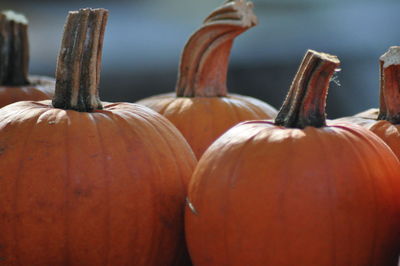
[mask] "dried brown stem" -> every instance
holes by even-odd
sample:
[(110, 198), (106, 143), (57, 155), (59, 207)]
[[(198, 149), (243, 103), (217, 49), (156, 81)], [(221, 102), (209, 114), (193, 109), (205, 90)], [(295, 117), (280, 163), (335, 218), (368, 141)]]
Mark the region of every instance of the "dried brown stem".
[(388, 52), (381, 56), (380, 61), (380, 106), (379, 111), (378, 120), (386, 120), (393, 124), (400, 124), (400, 57), (400, 46), (395, 46), (389, 48)]
[(15, 13), (11, 11), (7, 11), (0, 13), (0, 85), (16, 86), (20, 86), (29, 84), (28, 77), (29, 57), (28, 28), (28, 24), (26, 19), (23, 15)]
[(383, 70), (383, 65), (384, 63), (381, 59), (379, 62), (380, 76), (379, 75), (380, 88), (380, 100), (378, 118), (380, 120), (384, 120), (384, 119), (386, 116), (387, 109), (384, 95), (384, 91), (383, 89), (384, 85), (383, 81), (384, 79), (383, 75), (384, 71)]
[(282, 106), (275, 120), (276, 125), (292, 128), (304, 128), (308, 126), (317, 127), (322, 127), (326, 125), (326, 117), (325, 112), (326, 98), (330, 81), (335, 71), (338, 67), (340, 63), (336, 56), (329, 55), (324, 53), (308, 50), (295, 77), (285, 101)]
[(226, 1), (222, 6), (215, 10), (206, 18), (202, 27), (191, 36), (185, 46), (181, 57), (176, 88), (176, 93), (178, 97), (208, 97), (227, 96), (227, 91), (226, 82), (230, 52), (232, 47), (234, 38), (243, 32), (257, 24), (257, 19), (252, 10), (253, 4), (244, 0)]
[(57, 108), (67, 109), (71, 109), (83, 112), (87, 112), (102, 108), (98, 94), (98, 90), (100, 78), (102, 49), (105, 28), (108, 16), (108, 11), (104, 9), (91, 9), (87, 8), (74, 11), (69, 13), (64, 29), (64, 33), (57, 63), (55, 95), (53, 101), (53, 106)]

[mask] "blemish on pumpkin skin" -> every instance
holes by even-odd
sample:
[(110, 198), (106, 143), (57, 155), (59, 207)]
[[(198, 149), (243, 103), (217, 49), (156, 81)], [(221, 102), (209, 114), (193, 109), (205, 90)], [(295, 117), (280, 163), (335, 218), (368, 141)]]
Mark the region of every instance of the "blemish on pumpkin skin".
[(91, 189), (84, 189), (78, 188), (73, 191), (73, 192), (76, 196), (81, 197), (89, 197), (91, 194)]
[(36, 140), (35, 142), (47, 147), (50, 147), (54, 145), (47, 140)]
[(5, 152), (6, 148), (7, 147), (2, 146), (1, 148), (0, 146), (0, 155), (1, 155)]
[(167, 217), (161, 216), (160, 219), (161, 223), (165, 226), (164, 227), (169, 229), (174, 230), (176, 227), (175, 223), (171, 219)]
[[(1, 251), (5, 249), (5, 245), (1, 244), (0, 245), (0, 251)], [(0, 261), (4, 261), (7, 259), (4, 257), (0, 257)]]
[(36, 203), (39, 208), (47, 208), (51, 207), (49, 208), (53, 207), (53, 205), (47, 201), (41, 200), (37, 201)]

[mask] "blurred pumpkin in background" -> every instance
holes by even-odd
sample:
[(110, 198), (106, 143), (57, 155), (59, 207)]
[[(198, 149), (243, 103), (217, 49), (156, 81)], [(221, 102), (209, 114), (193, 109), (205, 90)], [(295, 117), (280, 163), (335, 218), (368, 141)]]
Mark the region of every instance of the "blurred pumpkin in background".
[(30, 100), (40, 100), (51, 99), (54, 93), (55, 82), (53, 78), (38, 76), (28, 76), (29, 54), (28, 29), (28, 21), (23, 15), (10, 11), (5, 11), (0, 14), (0, 107), (19, 101)]
[(181, 57), (176, 88), (176, 93), (163, 94), (144, 99), (136, 103), (147, 106), (168, 118), (182, 133), (191, 146), (198, 159), (211, 143), (231, 127), (242, 121), (256, 119), (269, 119), (275, 117), (277, 112), (273, 107), (255, 98), (234, 94), (228, 94), (226, 82), (229, 58), (234, 38), (257, 24), (257, 19), (252, 10), (253, 4), (244, 0), (236, 0), (234, 1), (227, 1), (220, 7), (212, 12), (205, 20), (203, 25), (189, 39), (185, 46)]
[(346, 121), (360, 125), (368, 129), (377, 135), (387, 143), (400, 160), (400, 46), (392, 46), (380, 59), (380, 105), (379, 109), (375, 108), (359, 113), (351, 117), (340, 118), (338, 121)]

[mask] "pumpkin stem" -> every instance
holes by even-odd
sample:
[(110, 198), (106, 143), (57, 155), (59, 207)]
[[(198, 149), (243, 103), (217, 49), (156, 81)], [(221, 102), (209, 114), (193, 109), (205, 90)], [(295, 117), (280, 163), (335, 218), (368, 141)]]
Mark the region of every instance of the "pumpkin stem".
[(220, 7), (212, 12), (205, 20), (202, 27), (195, 32), (189, 39), (186, 44), (182, 53), (179, 68), (178, 78), (176, 88), (176, 93), (178, 97), (210, 97), (227, 96), (227, 91), (226, 82), (229, 58), (234, 38), (243, 32), (257, 24), (257, 18), (252, 11), (253, 4), (244, 0), (231, 0), (226, 2)]
[(318, 52), (312, 50), (308, 50), (293, 81), (288, 94), (275, 120), (275, 125), (291, 128), (304, 128), (308, 126), (317, 127), (317, 128), (326, 126), (326, 117), (325, 112), (326, 98), (330, 81), (340, 63), (336, 56)]
[(16, 86), (20, 86), (29, 84), (28, 77), (29, 53), (28, 32), (27, 34), (28, 26), (28, 21), (23, 15), (15, 13), (12, 11), (5, 11), (0, 14), (0, 85)]
[(400, 124), (400, 67), (400, 46), (394, 46), (390, 47), (388, 51), (380, 57), (380, 107), (379, 111), (378, 120), (386, 120), (393, 124)]
[(55, 108), (70, 109), (82, 112), (88, 112), (102, 108), (98, 93), (98, 89), (100, 77), (102, 48), (105, 28), (108, 16), (108, 11), (104, 9), (95, 9), (85, 8), (78, 11), (69, 12), (64, 28), (64, 32), (57, 64), (55, 93), (52, 104)]

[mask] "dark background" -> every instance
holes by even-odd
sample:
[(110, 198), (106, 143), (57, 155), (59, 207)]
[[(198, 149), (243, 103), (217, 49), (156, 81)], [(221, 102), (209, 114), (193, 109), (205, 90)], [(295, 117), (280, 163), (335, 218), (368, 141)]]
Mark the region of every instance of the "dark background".
[[(278, 108), (283, 100), (305, 51), (312, 49), (337, 55), (342, 63), (342, 71), (337, 75), (341, 86), (332, 82), (328, 103), (328, 117), (334, 118), (355, 113), (378, 105), (378, 58), (391, 46), (399, 44), (400, 1), (394, 0), (371, 1), (365, 0), (254, 0), (255, 12), (259, 18), (259, 25), (240, 36), (236, 41), (232, 51), (228, 87), (230, 91), (259, 98)], [(100, 94), (103, 101), (126, 101), (133, 102), (151, 95), (172, 91), (175, 85), (180, 52), (190, 34), (200, 26), (204, 18), (215, 8), (221, 5), (224, 1), (198, 0), (157, 0), (65, 1), (1, 0), (1, 9), (12, 9), (26, 14), (30, 22), (31, 73), (54, 76), (56, 61), (65, 19), (68, 11), (86, 7), (103, 7), (109, 9), (110, 15), (104, 42), (103, 65)]]

